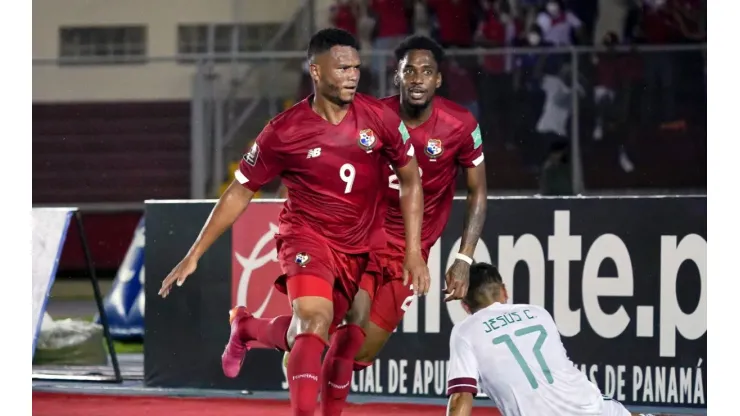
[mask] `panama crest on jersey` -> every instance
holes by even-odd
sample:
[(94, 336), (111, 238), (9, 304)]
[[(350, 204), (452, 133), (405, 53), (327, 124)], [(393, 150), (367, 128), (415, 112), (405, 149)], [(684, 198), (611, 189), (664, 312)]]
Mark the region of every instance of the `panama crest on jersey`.
[(310, 257), (306, 252), (301, 252), (296, 255), (295, 259), (295, 263), (302, 267), (305, 267), (310, 261)]
[(428, 140), (425, 146), (425, 153), (429, 158), (433, 160), (441, 156), (444, 150), (440, 139), (428, 139)]
[(359, 146), (365, 150), (366, 152), (370, 153), (375, 146), (377, 142), (374, 132), (370, 129), (362, 129), (360, 133), (358, 141)]

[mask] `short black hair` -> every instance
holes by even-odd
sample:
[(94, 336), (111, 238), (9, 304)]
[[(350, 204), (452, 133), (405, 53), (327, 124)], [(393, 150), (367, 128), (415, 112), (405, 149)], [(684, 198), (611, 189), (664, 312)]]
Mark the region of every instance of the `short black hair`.
[(395, 56), (397, 61), (401, 60), (412, 50), (425, 50), (431, 52), (438, 65), (444, 61), (445, 57), (444, 51), (440, 44), (428, 36), (418, 35), (412, 35), (403, 40), (397, 47), (395, 50)]
[(327, 52), (334, 46), (347, 46), (359, 50), (359, 43), (355, 37), (350, 33), (344, 30), (335, 28), (328, 28), (320, 30), (313, 35), (310, 40), (307, 52), (307, 56), (309, 60), (312, 60), (314, 56)]
[(475, 263), (470, 267), (469, 274), (469, 285), (468, 290), (462, 301), (469, 307), (476, 310), (480, 308), (483, 299), (487, 298), (485, 291), (492, 291), (496, 297), (503, 284), (503, 280), (498, 270), (494, 265), (486, 263)]

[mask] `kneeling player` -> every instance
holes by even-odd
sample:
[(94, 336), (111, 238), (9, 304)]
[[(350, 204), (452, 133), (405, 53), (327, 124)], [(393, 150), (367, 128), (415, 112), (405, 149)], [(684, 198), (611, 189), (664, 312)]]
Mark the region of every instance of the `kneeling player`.
[(527, 304), (507, 304), (508, 294), (498, 270), (490, 264), (476, 263), (470, 269), (469, 289), (462, 302), (471, 315), (453, 327), (450, 342), (450, 356), (447, 393), (450, 397), (447, 414), (457, 416), (470, 415), (478, 386), (496, 405), (504, 416), (534, 415), (541, 416), (630, 416), (629, 412), (617, 401), (604, 397), (599, 390), (570, 360), (561, 341), (557, 326), (548, 311), (541, 307)]

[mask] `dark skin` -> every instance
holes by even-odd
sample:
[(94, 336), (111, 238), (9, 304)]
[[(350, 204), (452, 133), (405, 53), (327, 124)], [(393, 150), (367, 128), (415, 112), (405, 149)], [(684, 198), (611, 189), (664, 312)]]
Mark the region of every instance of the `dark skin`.
[[(412, 50), (399, 62), (395, 81), (400, 91), (400, 115), (407, 127), (412, 128), (419, 126), (428, 120), (432, 113), (432, 102), (437, 89), (442, 86), (442, 76), (433, 54), (427, 50)], [(460, 252), (472, 258), (481, 233), (486, 214), (487, 192), (485, 164), (481, 164), (475, 167), (465, 169), (466, 181), (468, 190), (467, 209), (461, 243)], [(355, 360), (371, 364), (392, 334), (370, 321), (366, 315), (357, 320), (362, 323), (366, 333), (365, 341)], [(446, 274), (446, 301), (462, 299), (467, 292), (470, 266), (462, 260), (456, 260)], [(365, 300), (370, 303), (369, 295)]]
[[(410, 50), (399, 63), (398, 69), (395, 81), (400, 90), (401, 110), (401, 117), (408, 128), (416, 128), (428, 120), (432, 112), (432, 102), (437, 89), (442, 86), (442, 75), (432, 52), (427, 50)], [(485, 221), (487, 192), (485, 162), (475, 167), (465, 169), (467, 191), (467, 209), (461, 243), (460, 252), (468, 257), (472, 258)], [(469, 271), (469, 265), (461, 260), (456, 260), (446, 274), (446, 301), (462, 299), (467, 291)]]
[[(312, 109), (328, 122), (336, 125), (341, 122), (354, 98), (360, 74), (360, 58), (356, 49), (346, 46), (335, 46), (328, 51), (313, 57), (310, 66), (310, 73), (314, 83), (315, 96), (311, 104)], [(196, 241), (183, 259), (163, 281), (159, 294), (167, 298), (175, 282), (179, 287), (196, 270), (199, 259), (218, 238), (230, 227), (248, 206), (255, 193), (234, 181), (219, 199)], [(420, 178), (416, 161), (412, 159), (405, 167), (396, 169), (402, 189), (402, 208), (406, 229), (408, 247), (404, 264), (404, 274), (418, 284), (420, 293), (427, 293), (429, 286), (429, 272), (421, 254), (421, 223), (423, 212), (423, 202)], [(293, 344), (296, 334), (313, 333), (328, 341), (328, 330), (333, 318), (332, 301), (323, 297), (307, 296), (293, 300), (293, 318), (287, 335), (289, 347)]]

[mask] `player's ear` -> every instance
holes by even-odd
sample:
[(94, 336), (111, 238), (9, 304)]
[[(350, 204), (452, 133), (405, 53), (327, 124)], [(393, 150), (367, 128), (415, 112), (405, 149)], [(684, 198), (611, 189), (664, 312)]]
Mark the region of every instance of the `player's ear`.
[(460, 302), (460, 303), (467, 314), (472, 315), (472, 314), (468, 305), (464, 302)]
[(315, 63), (311, 62), (310, 64), (309, 62), (309, 72), (312, 79), (315, 83), (318, 83), (320, 78), (320, 71), (319, 66)]
[(505, 285), (503, 283), (501, 286), (501, 293), (502, 299), (504, 304), (508, 303), (509, 297), (508, 292)]
[(396, 70), (394, 74), (393, 80), (394, 82), (394, 86), (398, 88), (399, 86), (400, 88), (400, 81), (401, 83), (400, 75), (398, 70)]

